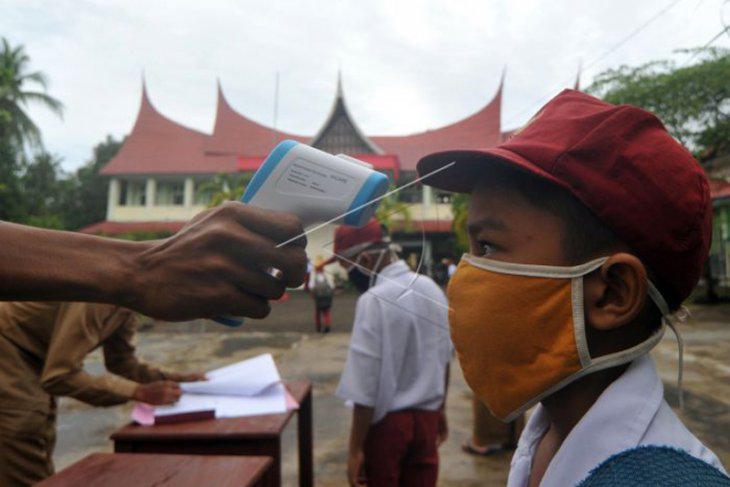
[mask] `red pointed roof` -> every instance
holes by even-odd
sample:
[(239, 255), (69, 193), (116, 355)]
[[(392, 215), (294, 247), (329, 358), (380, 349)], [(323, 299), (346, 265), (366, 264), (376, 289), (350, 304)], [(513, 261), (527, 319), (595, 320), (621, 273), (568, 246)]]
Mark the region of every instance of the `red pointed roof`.
[(350, 114), (344, 95), (341, 73), (338, 73), (336, 96), (327, 119), (318, 132), (308, 143), (312, 146), (329, 152), (341, 150), (349, 154), (355, 152), (362, 153), (383, 154), (382, 150), (367, 136), (361, 130), (355, 120)]
[[(236, 112), (227, 101), (219, 84), (217, 110), (213, 135), (208, 135), (181, 125), (160, 114), (150, 102), (146, 88), (143, 83), (142, 103), (133, 128), (116, 157), (101, 170), (104, 175), (202, 174), (229, 173), (244, 170), (253, 170), (256, 162), (263, 159), (280, 140), (290, 139), (310, 144), (312, 137), (281, 132), (258, 123)], [(504, 75), (494, 98), (480, 110), (467, 118), (440, 128), (403, 136), (372, 136), (365, 139), (376, 148), (375, 152), (384, 156), (395, 157), (401, 171), (415, 171), (416, 162), (423, 156), (432, 152), (457, 148), (481, 148), (495, 145), (503, 141), (500, 126), (502, 94), (504, 82)], [(338, 84), (338, 100), (344, 97)]]
[(258, 123), (242, 115), (234, 110), (227, 101), (219, 83), (218, 90), (217, 110), (213, 134), (208, 139), (205, 145), (205, 152), (211, 155), (233, 155), (266, 156), (278, 142), (285, 139), (290, 139), (306, 143), (309, 137), (282, 132)]
[(462, 120), (440, 128), (419, 133), (403, 136), (370, 136), (371, 140), (376, 144), (387, 154), (395, 154), (399, 157), (402, 171), (415, 171), (418, 160), (422, 157), (430, 153), (443, 150), (481, 148), (497, 145), (501, 140), (501, 104), (503, 83), (500, 83), (497, 93), (489, 103), (476, 113)]
[(184, 173), (183, 174), (230, 172), (235, 170), (235, 160), (231, 158), (216, 158), (206, 157), (203, 150), (206, 134), (183, 126), (169, 119), (158, 112), (149, 100), (146, 88), (143, 83), (142, 101), (134, 127), (116, 156), (101, 170), (101, 174), (110, 175)]

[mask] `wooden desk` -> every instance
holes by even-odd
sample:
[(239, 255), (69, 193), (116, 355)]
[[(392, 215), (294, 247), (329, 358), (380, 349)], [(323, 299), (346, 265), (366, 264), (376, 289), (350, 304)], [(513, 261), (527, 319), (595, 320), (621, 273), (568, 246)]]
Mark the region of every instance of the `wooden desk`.
[(272, 485), (273, 459), (268, 457), (209, 456), (146, 454), (121, 454), (97, 453), (89, 456), (41, 482), (36, 487), (68, 487), (91, 486), (118, 487), (197, 487), (205, 485), (213, 485), (221, 487), (255, 487)]
[[(217, 455), (248, 455), (269, 456), (273, 458), (272, 476), (276, 486), (281, 485), (281, 434), (294, 412), (290, 411), (282, 414), (207, 420), (149, 426), (130, 424), (113, 432), (111, 438), (114, 442), (115, 452), (126, 453), (163, 453)], [(300, 487), (313, 487), (313, 457), (311, 381), (292, 381), (285, 384), (300, 406), (298, 413), (298, 448)]]

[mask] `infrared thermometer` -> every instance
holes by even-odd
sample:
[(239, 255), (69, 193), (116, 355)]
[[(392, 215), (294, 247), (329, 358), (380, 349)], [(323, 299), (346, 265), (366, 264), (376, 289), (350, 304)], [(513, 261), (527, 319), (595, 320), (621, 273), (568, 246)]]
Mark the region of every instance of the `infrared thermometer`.
[[(343, 154), (333, 155), (293, 140), (286, 140), (279, 143), (264, 161), (248, 184), (241, 201), (247, 204), (262, 208), (287, 212), (297, 215), (305, 227), (318, 223), (332, 223), (360, 227), (371, 219), (390, 184), (387, 176), (375, 170), (372, 165)], [(243, 321), (240, 317), (214, 317), (216, 322), (229, 326), (239, 326)]]
[(387, 191), (389, 183), (387, 176), (373, 169), (371, 165), (343, 154), (332, 155), (307, 145), (290, 140), (285, 140), (276, 146), (254, 175), (242, 198), (244, 203), (263, 208), (288, 212), (298, 216), (305, 227), (315, 223), (327, 222), (359, 227), (365, 224), (373, 215), (378, 205), (380, 197)]

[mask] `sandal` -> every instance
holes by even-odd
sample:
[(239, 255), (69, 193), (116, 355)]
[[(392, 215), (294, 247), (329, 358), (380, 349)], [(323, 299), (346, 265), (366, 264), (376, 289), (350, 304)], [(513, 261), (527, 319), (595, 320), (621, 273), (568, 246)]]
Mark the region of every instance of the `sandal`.
[(508, 450), (507, 446), (500, 443), (496, 443), (484, 446), (480, 446), (474, 445), (471, 440), (467, 440), (462, 446), (462, 450), (467, 453), (479, 456), (489, 456), (506, 451)]

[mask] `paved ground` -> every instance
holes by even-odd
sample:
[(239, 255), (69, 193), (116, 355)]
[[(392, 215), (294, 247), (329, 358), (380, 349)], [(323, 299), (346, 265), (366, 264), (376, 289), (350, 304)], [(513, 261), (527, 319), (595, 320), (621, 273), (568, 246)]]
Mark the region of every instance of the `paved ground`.
[[(338, 296), (333, 310), (334, 332), (328, 335), (313, 334), (311, 301), (304, 293), (292, 292), (288, 301), (276, 304), (270, 317), (265, 321), (250, 320), (241, 329), (231, 330), (203, 321), (180, 324), (149, 323), (139, 335), (139, 354), (146, 359), (185, 370), (207, 370), (265, 352), (273, 353), (284, 379), (308, 378), (314, 382), (315, 461), (316, 484), (320, 486), (340, 486), (344, 484), (345, 457), (350, 414), (334, 393), (346, 354), (355, 298), (351, 294)], [(730, 465), (730, 306), (694, 307), (697, 323), (681, 327), (686, 344), (684, 377), (686, 410), (679, 413), (691, 430), (716, 452), (726, 466)], [(451, 432), (449, 440), (441, 449), (440, 486), (500, 486), (505, 484), (510, 454), (506, 453), (487, 458), (472, 457), (461, 452), (460, 444), (469, 434), (471, 422), (470, 393), (464, 382), (458, 363), (454, 362), (447, 409)], [(62, 400), (59, 416), (59, 438), (55, 459), (59, 469), (94, 451), (111, 451), (109, 432), (128, 421), (129, 406), (94, 409), (74, 400)], [(669, 403), (676, 407), (676, 346), (671, 333), (667, 335), (654, 354), (666, 385)], [(284, 485), (296, 485), (296, 454), (295, 429), (293, 424), (287, 428), (284, 443)], [(103, 369), (97, 352), (87, 360), (87, 368), (94, 373)]]

